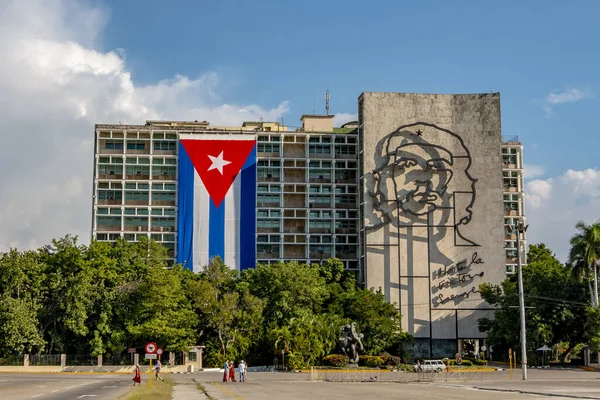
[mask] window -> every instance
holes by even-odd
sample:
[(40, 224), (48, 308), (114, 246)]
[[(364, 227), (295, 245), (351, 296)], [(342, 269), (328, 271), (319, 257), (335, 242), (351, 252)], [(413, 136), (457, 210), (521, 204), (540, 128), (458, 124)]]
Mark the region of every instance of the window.
[(257, 152), (260, 153), (280, 153), (279, 144), (263, 143), (262, 143), (259, 142), (257, 145)]
[(134, 191), (126, 191), (125, 198), (126, 202), (127, 200), (138, 201), (148, 201), (149, 197), (149, 196), (148, 192)]
[(150, 174), (150, 167), (148, 166), (132, 165), (127, 165), (126, 168), (126, 175), (132, 175), (149, 176)]
[(97, 216), (97, 223), (98, 229), (102, 229), (102, 227), (116, 227), (120, 228), (121, 224), (121, 217), (101, 216)]
[(122, 192), (120, 191), (108, 190), (99, 190), (98, 193), (98, 199), (101, 200), (121, 200), (122, 198)]
[(107, 164), (109, 165), (101, 164), (98, 167), (98, 174), (101, 175), (122, 175), (123, 173), (123, 167), (120, 165), (115, 165)]
[(175, 176), (176, 174), (176, 167), (174, 166), (153, 166), (153, 168), (152, 173), (153, 177), (162, 176)]
[(309, 144), (309, 154), (331, 154), (331, 146), (327, 145), (315, 145), (311, 144), (310, 146)]
[(339, 145), (335, 147), (335, 154), (338, 155), (352, 155), (356, 154), (356, 147), (352, 145)]
[(309, 228), (312, 229), (331, 229), (331, 221), (327, 220), (310, 220), (309, 223)]
[(330, 180), (331, 178), (331, 171), (327, 169), (313, 169), (309, 170), (309, 179), (325, 179)]
[(260, 203), (274, 203), (279, 204), (280, 202), (280, 195), (278, 194), (257, 194), (257, 202)]
[(348, 204), (355, 205), (356, 203), (356, 195), (352, 194), (349, 194), (345, 195), (336, 195), (335, 198), (335, 203), (338, 204)]
[(258, 219), (257, 222), (257, 227), (262, 228), (279, 228), (280, 226), (280, 220), (274, 219)]
[(324, 195), (313, 194), (309, 195), (309, 202), (312, 203), (323, 203), (330, 204), (331, 200), (331, 197), (328, 195)]
[(127, 142), (127, 150), (144, 150), (146, 142), (144, 141), (134, 140), (130, 140), (128, 141)]
[(139, 217), (125, 217), (125, 219), (124, 223), (126, 227), (131, 226), (135, 226), (135, 227), (139, 226), (145, 229), (147, 229), (148, 224), (148, 220), (147, 218)]
[(338, 229), (355, 229), (356, 227), (356, 221), (354, 220), (341, 220), (335, 222), (335, 228)]
[(176, 149), (176, 142), (172, 141), (155, 140), (154, 143), (154, 151), (175, 151)]
[(105, 143), (105, 149), (111, 149), (122, 150), (123, 148), (123, 141), (115, 140), (106, 140)]
[(174, 202), (176, 198), (176, 196), (175, 192), (153, 192), (152, 195), (152, 200), (153, 202), (160, 201), (170, 201)]

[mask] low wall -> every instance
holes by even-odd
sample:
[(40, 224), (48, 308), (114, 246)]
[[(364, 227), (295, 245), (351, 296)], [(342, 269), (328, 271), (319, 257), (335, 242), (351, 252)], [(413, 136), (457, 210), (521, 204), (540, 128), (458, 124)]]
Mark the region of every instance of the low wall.
[[(0, 366), (0, 372), (15, 372), (38, 373), (59, 373), (63, 372), (70, 373), (112, 373), (133, 374), (135, 367), (131, 366), (68, 366), (64, 367), (56, 366)], [(169, 373), (188, 372), (188, 367), (183, 365), (179, 366), (175, 366), (171, 368), (165, 367), (161, 368), (161, 373)], [(142, 373), (149, 373), (149, 366), (139, 366)]]

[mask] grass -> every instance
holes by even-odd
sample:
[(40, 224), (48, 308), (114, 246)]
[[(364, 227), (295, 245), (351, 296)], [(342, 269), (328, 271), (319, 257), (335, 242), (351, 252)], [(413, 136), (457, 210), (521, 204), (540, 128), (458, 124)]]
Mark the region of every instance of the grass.
[(125, 400), (144, 400), (148, 399), (159, 400), (172, 400), (173, 382), (172, 377), (168, 375), (161, 375), (164, 379), (164, 381), (157, 381), (153, 376), (152, 383), (152, 387), (150, 388), (149, 382), (146, 374), (142, 374), (142, 385), (135, 387), (120, 399)]
[(197, 388), (204, 393), (209, 400), (216, 400), (216, 399), (208, 394), (205, 389), (204, 386), (199, 383), (197, 383)]

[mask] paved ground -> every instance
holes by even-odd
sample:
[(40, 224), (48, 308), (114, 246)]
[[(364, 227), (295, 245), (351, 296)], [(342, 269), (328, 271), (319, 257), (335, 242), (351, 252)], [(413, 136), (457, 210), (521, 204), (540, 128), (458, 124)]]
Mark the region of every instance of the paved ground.
[(282, 399), (342, 399), (346, 400), (379, 399), (417, 399), (450, 400), (483, 397), (487, 400), (538, 399), (554, 399), (579, 398), (600, 399), (600, 374), (594, 372), (576, 371), (552, 371), (530, 370), (529, 381), (523, 382), (519, 373), (513, 373), (512, 381), (508, 372), (489, 372), (465, 377), (449, 376), (447, 380), (440, 375), (435, 381), (428, 383), (348, 383), (308, 382), (308, 374), (250, 373), (246, 383), (221, 383), (221, 375), (217, 373), (200, 373), (194, 375), (195, 379), (203, 385), (209, 395), (218, 400), (230, 399), (243, 400)]
[(103, 374), (99, 375), (91, 374), (37, 374), (15, 373), (0, 373), (0, 399), (13, 400), (27, 399), (46, 400), (79, 399), (88, 399), (95, 400), (114, 399), (127, 392), (132, 386), (132, 376), (119, 374)]
[[(185, 375), (174, 375), (174, 400), (197, 399), (207, 398), (197, 388), (196, 383), (200, 383), (211, 397), (217, 400), (310, 399), (340, 399), (347, 400), (380, 399), (416, 399), (453, 400), (482, 397), (487, 400), (540, 399), (565, 399), (569, 398), (600, 399), (600, 373), (575, 370), (529, 370), (529, 381), (522, 381), (519, 371), (513, 373), (511, 381), (509, 372), (491, 372), (459, 376), (436, 374), (436, 379), (429, 383), (386, 383), (382, 382), (352, 383), (308, 382), (308, 374), (278, 373), (249, 373), (246, 383), (223, 383), (221, 373), (207, 372)], [(115, 399), (129, 390), (132, 384), (130, 375), (110, 374), (36, 374), (2, 373), (0, 377), (0, 400), (25, 399), (89, 399), (94, 400)]]

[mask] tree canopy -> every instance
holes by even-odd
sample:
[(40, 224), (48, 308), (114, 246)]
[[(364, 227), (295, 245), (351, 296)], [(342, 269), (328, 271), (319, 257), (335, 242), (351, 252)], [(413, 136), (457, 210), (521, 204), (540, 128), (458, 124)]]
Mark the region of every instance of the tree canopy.
[(0, 357), (25, 353), (55, 353), (104, 355), (105, 359), (121, 357), (131, 346), (140, 350), (147, 341), (153, 341), (168, 351), (183, 351), (193, 345), (205, 345), (205, 365), (219, 366), (226, 359), (244, 359), (255, 365), (271, 364), (285, 349), (287, 366), (298, 368), (321, 362), (321, 358), (335, 350), (341, 326), (354, 321), (363, 335), (366, 354), (400, 353), (404, 343), (412, 339), (401, 330), (399, 314), (381, 293), (359, 288), (353, 275), (345, 270), (341, 262), (334, 259), (311, 265), (294, 262), (280, 262), (238, 272), (231, 269), (216, 257), (198, 274), (177, 265), (168, 267), (166, 249), (161, 245), (145, 238), (133, 243), (118, 239), (115, 243), (93, 242), (88, 246), (78, 245), (76, 237), (66, 236), (36, 251), (10, 251), (0, 256)]

